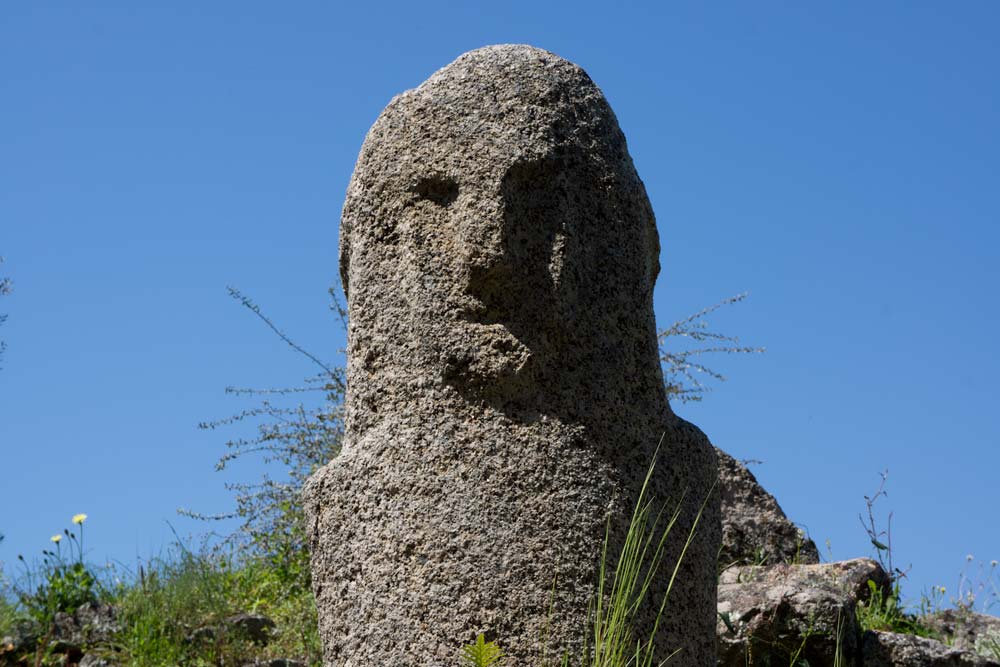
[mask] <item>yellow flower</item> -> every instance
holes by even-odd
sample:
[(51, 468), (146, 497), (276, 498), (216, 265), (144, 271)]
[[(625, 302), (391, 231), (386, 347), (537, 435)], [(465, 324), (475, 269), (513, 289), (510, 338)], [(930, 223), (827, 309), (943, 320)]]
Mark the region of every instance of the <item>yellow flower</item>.
[(75, 524), (82, 524), (87, 518), (86, 514), (81, 513), (73, 516), (71, 521)]
[(58, 544), (61, 540), (62, 539), (62, 535), (58, 534), (51, 536), (50, 540), (54, 543)]
[(940, 593), (942, 594), (946, 593), (946, 589), (944, 586), (940, 586), (939, 589)]

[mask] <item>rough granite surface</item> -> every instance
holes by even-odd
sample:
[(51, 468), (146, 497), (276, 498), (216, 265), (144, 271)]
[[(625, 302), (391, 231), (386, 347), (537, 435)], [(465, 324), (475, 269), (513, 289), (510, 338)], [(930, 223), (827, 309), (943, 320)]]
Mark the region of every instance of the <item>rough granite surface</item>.
[(948, 644), (963, 650), (974, 651), (978, 648), (986, 650), (993, 645), (1000, 646), (1000, 618), (964, 609), (946, 609), (920, 617), (920, 622), (946, 639)]
[[(668, 554), (675, 558), (701, 505), (709, 499), (669, 600), (667, 615), (656, 638), (657, 662), (677, 647), (674, 667), (703, 667), (715, 662), (716, 564), (721, 534), (715, 453), (704, 433), (673, 414), (664, 395), (651, 298), (659, 267), (659, 243), (653, 213), (614, 114), (602, 93), (581, 68), (548, 52), (524, 45), (501, 45), (466, 53), (418, 87), (394, 98), (378, 118), (364, 142), (346, 197), (340, 231), (340, 265), (350, 313), (345, 444), (341, 455), (315, 474), (305, 489), (324, 662), (329, 667), (439, 666), (456, 665), (459, 649), (481, 632), (501, 645), (510, 667), (556, 663), (564, 651), (579, 654), (607, 524), (616, 554), (643, 477), (661, 441), (652, 487), (658, 503), (682, 506)], [(668, 576), (657, 579), (637, 632), (648, 632)]]
[[(834, 667), (856, 664), (859, 657), (859, 628), (855, 612), (857, 603), (868, 599), (870, 591), (867, 581), (872, 580), (887, 593), (890, 585), (889, 577), (875, 561), (865, 558), (827, 564), (755, 566), (739, 566), (728, 569), (720, 575), (718, 595), (718, 654), (720, 667), (743, 667), (747, 665), (786, 665), (806, 663), (812, 667)], [(843, 662), (836, 661), (838, 641)]]
[(919, 636), (881, 631), (867, 631), (863, 637), (863, 654), (862, 667), (1000, 667), (1000, 664), (984, 656), (944, 644), (936, 640)]
[(719, 463), (719, 487), (721, 495), (722, 530), (722, 547), (719, 554), (720, 566), (756, 564), (774, 565), (781, 564), (819, 564), (819, 554), (814, 542), (789, 520), (774, 497), (762, 487), (747, 467), (723, 451), (716, 449)]

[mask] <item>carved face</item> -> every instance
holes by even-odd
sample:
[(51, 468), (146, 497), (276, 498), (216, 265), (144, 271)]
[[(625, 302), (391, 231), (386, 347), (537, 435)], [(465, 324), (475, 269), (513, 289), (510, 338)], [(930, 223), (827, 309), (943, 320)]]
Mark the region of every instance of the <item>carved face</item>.
[(409, 303), (419, 306), (414, 313), (429, 330), (425, 341), (432, 347), (447, 382), (466, 388), (498, 387), (497, 382), (514, 383), (520, 391), (540, 371), (538, 363), (556, 354), (563, 338), (564, 306), (572, 291), (562, 278), (567, 229), (573, 218), (568, 202), (559, 196), (558, 181), (571, 178), (571, 173), (552, 158), (524, 158), (494, 165), (489, 178), (463, 179), (456, 170), (430, 171), (417, 165), (401, 185), (407, 195), (396, 225), (402, 258), (421, 278), (406, 284)]
[[(498, 395), (522, 395), (527, 391), (545, 392), (553, 376), (573, 369), (572, 348), (593, 349), (577, 343), (599, 328), (615, 328), (626, 311), (644, 312), (656, 269), (655, 223), (612, 113), (596, 88), (578, 104), (566, 103), (559, 81), (531, 72), (523, 79), (512, 76), (490, 87), (491, 77), (474, 77), (475, 91), (459, 71), (433, 77), (419, 88), (395, 99), (379, 118), (366, 139), (344, 207), (340, 261), (352, 309), (352, 322), (366, 332), (354, 340), (371, 359), (397, 354), (392, 365), (415, 365), (461, 390)], [(572, 76), (587, 77), (577, 69)]]

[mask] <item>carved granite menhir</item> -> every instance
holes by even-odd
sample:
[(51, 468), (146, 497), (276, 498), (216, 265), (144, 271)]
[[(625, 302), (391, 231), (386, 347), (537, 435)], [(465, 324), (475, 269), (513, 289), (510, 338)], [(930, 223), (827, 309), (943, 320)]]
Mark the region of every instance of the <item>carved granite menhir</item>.
[[(527, 46), (503, 45), (471, 51), (388, 104), (364, 142), (348, 191), (340, 231), (340, 263), (350, 316), (344, 452), (310, 479), (305, 492), (325, 665), (347, 667), (455, 665), (459, 647), (482, 632), (502, 645), (510, 666), (534, 666), (581, 648), (607, 521), (615, 544), (622, 539), (641, 480), (662, 440), (652, 487), (658, 501), (683, 507), (670, 552), (675, 557), (700, 506), (710, 501), (682, 566), (657, 643), (660, 659), (678, 647), (672, 666), (703, 667), (715, 661), (716, 563), (720, 536), (716, 460), (711, 444), (697, 428), (673, 415), (664, 395), (651, 296), (659, 268), (659, 245), (654, 216), (614, 114), (600, 90), (581, 68), (548, 52)], [(648, 631), (667, 577), (658, 579), (637, 633)]]

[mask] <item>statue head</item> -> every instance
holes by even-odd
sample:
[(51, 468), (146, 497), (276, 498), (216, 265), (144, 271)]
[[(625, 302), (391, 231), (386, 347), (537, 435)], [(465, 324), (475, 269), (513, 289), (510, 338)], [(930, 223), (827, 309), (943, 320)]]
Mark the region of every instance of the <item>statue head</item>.
[(571, 411), (581, 391), (603, 391), (607, 374), (644, 373), (656, 351), (651, 292), (658, 270), (658, 238), (652, 210), (627, 150), (625, 139), (604, 96), (581, 68), (546, 51), (527, 46), (502, 45), (471, 51), (432, 76), (424, 84), (393, 99), (368, 133), (350, 184), (341, 223), (340, 264), (351, 316), (350, 371), (356, 398), (387, 381), (438, 391), (448, 386), (464, 397), (527, 412)]

